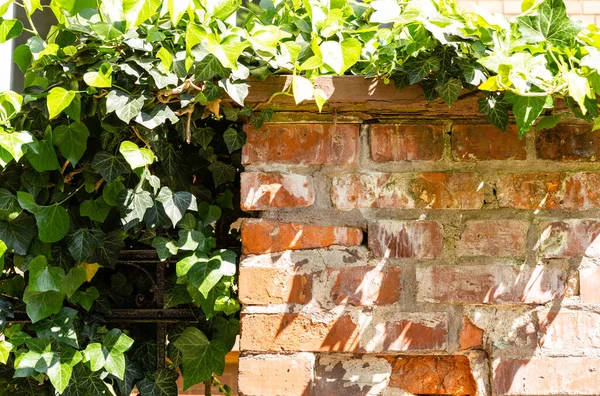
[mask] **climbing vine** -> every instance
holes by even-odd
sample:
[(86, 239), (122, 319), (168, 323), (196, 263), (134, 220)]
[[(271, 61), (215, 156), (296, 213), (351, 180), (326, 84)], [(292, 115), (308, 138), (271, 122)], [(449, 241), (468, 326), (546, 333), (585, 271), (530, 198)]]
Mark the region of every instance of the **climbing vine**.
[[(233, 347), (239, 328), (236, 289), (237, 233), (231, 225), (238, 216), (240, 151), (246, 140), (241, 124), (260, 125), (271, 118), (268, 104), (254, 109), (244, 104), (251, 81), (277, 74), (292, 74), (290, 90), (274, 94), (293, 96), (297, 103), (313, 99), (320, 111), (326, 104), (326, 95), (312, 84), (318, 76), (353, 74), (379, 77), (399, 88), (420, 83), (428, 100), (440, 98), (451, 106), (464, 91), (481, 89), (480, 109), (497, 128), (506, 129), (511, 111), (522, 136), (540, 119), (537, 128), (553, 127), (565, 115), (581, 117), (599, 125), (596, 95), (600, 93), (600, 34), (596, 26), (584, 26), (568, 17), (562, 0), (524, 1), (522, 15), (512, 22), (497, 14), (460, 11), (452, 0), (378, 0), (364, 3), (347, 0), (262, 0), (259, 7), (244, 8), (239, 0), (51, 0), (47, 7), (38, 0), (0, 0), (0, 16), (13, 4), (24, 9), (28, 21), (0, 18), (0, 43), (29, 33), (28, 42), (15, 48), (13, 58), (26, 77), (23, 93), (0, 92), (0, 293), (0, 394), (129, 395), (135, 386), (142, 395), (175, 395), (180, 371), (186, 388), (201, 382), (217, 384), (224, 394), (231, 391), (212, 376), (223, 372), (226, 353)], [(166, 368), (155, 364), (156, 345), (141, 328), (122, 326), (106, 321), (113, 309), (151, 304), (155, 290), (152, 277), (136, 266), (116, 266), (120, 250), (142, 247), (155, 249), (159, 258), (170, 263), (164, 307), (192, 306), (198, 320), (169, 329)], [(30, 16), (49, 7), (57, 21), (45, 38), (40, 36)], [(24, 312), (26, 320), (16, 320)]]

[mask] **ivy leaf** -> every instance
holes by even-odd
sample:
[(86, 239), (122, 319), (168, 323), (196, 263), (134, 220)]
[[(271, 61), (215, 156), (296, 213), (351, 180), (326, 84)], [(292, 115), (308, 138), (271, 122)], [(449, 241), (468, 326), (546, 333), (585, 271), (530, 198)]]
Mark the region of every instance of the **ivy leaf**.
[(28, 291), (41, 292), (53, 291), (60, 292), (63, 279), (65, 276), (64, 270), (59, 267), (49, 267), (45, 256), (38, 256), (29, 263), (29, 278)]
[(21, 255), (26, 255), (29, 247), (33, 238), (36, 234), (33, 219), (29, 216), (23, 213), (16, 218), (10, 221), (0, 221), (0, 239), (5, 243), (9, 250)]
[(547, 41), (556, 46), (568, 46), (578, 33), (579, 29), (576, 23), (570, 19), (567, 15), (565, 3), (561, 0), (544, 0), (539, 7), (535, 16), (524, 16), (517, 18), (517, 23), (523, 39), (528, 43), (534, 43)]
[(33, 59), (31, 51), (27, 45), (23, 44), (16, 47), (13, 52), (13, 62), (15, 62), (21, 71), (21, 72), (25, 73), (27, 70)]
[(240, 105), (244, 107), (244, 101), (248, 94), (249, 88), (249, 84), (245, 83), (233, 83), (228, 79), (226, 80), (220, 80), (218, 85), (223, 88), (230, 98)]
[(440, 66), (440, 61), (439, 57), (433, 56), (424, 57), (416, 58), (409, 60), (405, 65), (405, 69), (408, 70), (409, 78), (409, 83), (412, 85), (417, 83), (421, 81), (431, 73), (439, 70)]
[(118, 329), (113, 329), (103, 336), (103, 348), (106, 361), (105, 360), (104, 368), (111, 374), (120, 379), (124, 379), (125, 369), (125, 357), (124, 353), (128, 351), (135, 341), (123, 333)]
[(244, 132), (239, 132), (235, 129), (230, 127), (224, 133), (223, 138), (227, 146), (229, 153), (231, 153), (243, 147), (246, 142), (246, 136)]
[(124, 377), (123, 379), (116, 378), (116, 380), (119, 390), (122, 395), (131, 395), (136, 382), (139, 380), (144, 378), (144, 373), (141, 368), (137, 363), (133, 362), (126, 357), (126, 367)]
[(222, 277), (223, 275), (220, 271), (220, 266), (219, 261), (199, 258), (191, 267), (187, 273), (187, 277), (190, 283), (199, 290), (202, 295), (206, 298), (211, 290), (212, 290)]
[(508, 112), (510, 105), (505, 101), (496, 97), (489, 96), (478, 100), (479, 110), (480, 113), (486, 114), (490, 123), (498, 128), (504, 132), (508, 123), (509, 117), (509, 112)]
[(151, 114), (149, 114), (142, 112), (137, 115), (135, 121), (149, 129), (153, 129), (163, 124), (168, 120), (173, 124), (177, 123), (179, 119), (171, 109), (167, 105), (161, 104), (153, 108)]
[(530, 130), (534, 123), (542, 112), (547, 99), (547, 97), (517, 97), (513, 105), (513, 113), (514, 113), (518, 129), (519, 135), (523, 136)]
[(22, 22), (17, 19), (4, 19), (0, 18), (0, 44), (1, 44), (16, 37), (20, 36), (23, 30), (23, 26)]
[[(162, 2), (161, 0), (125, 0), (123, 3), (123, 11), (125, 15), (125, 19), (130, 27), (138, 26), (155, 15)], [(127, 395), (132, 392), (122, 394)]]
[(63, 300), (63, 294), (55, 291), (39, 292), (26, 290), (23, 296), (23, 301), (27, 304), (26, 311), (33, 324), (37, 322), (59, 312), (62, 306)]
[(102, 245), (100, 247), (96, 248), (92, 257), (92, 262), (96, 262), (105, 267), (113, 268), (117, 262), (119, 257), (120, 251), (125, 247), (124, 240), (126, 236), (121, 230), (115, 230), (105, 234)]
[(209, 380), (212, 376), (213, 372), (219, 375), (223, 374), (225, 363), (225, 357), (227, 350), (225, 343), (220, 340), (215, 340), (209, 341), (204, 333), (198, 329), (193, 327), (188, 327), (174, 343), (175, 347), (183, 354), (183, 367), (184, 391), (196, 384)]
[(66, 298), (71, 298), (81, 285), (86, 282), (87, 278), (85, 269), (78, 267), (74, 267), (66, 274), (62, 281), (60, 291), (64, 293), (68, 297)]
[(186, 211), (190, 210), (193, 211), (197, 211), (197, 204), (195, 196), (188, 192), (182, 191), (174, 193), (166, 186), (161, 188), (156, 200), (161, 203), (166, 214), (171, 221), (174, 228), (183, 217)]
[(50, 129), (48, 129), (43, 140), (34, 142), (29, 144), (26, 156), (27, 159), (34, 169), (38, 172), (50, 171), (60, 169), (60, 165), (53, 145), (52, 133)]
[(71, 308), (63, 307), (58, 314), (37, 323), (34, 327), (38, 337), (43, 338), (52, 338), (62, 343), (78, 349), (79, 345), (74, 324), (74, 320), (77, 316), (77, 311)]
[(458, 98), (463, 87), (461, 81), (455, 78), (451, 78), (445, 84), (436, 87), (436, 90), (441, 98), (442, 98), (447, 105), (451, 106)]
[(558, 114), (560, 115), (547, 116), (543, 117), (537, 124), (536, 126), (536, 130), (541, 130), (553, 128), (555, 126), (560, 122), (562, 115)]
[(115, 110), (116, 116), (128, 125), (132, 119), (139, 115), (144, 105), (145, 97), (141, 96), (133, 99), (126, 94), (116, 90), (112, 90), (107, 96), (107, 112), (109, 113)]
[(232, 298), (228, 296), (219, 296), (215, 302), (214, 309), (219, 312), (223, 312), (227, 315), (231, 315), (235, 313), (240, 310), (240, 306), (236, 299)]
[(292, 89), (296, 105), (305, 100), (312, 100), (314, 93), (314, 87), (312, 82), (306, 78), (301, 76), (292, 76)]
[(143, 221), (146, 211), (154, 206), (154, 203), (151, 194), (147, 191), (139, 191), (135, 192), (131, 189), (126, 189), (121, 192), (117, 198), (125, 231), (137, 225)]
[(233, 318), (227, 319), (223, 317), (218, 317), (213, 319), (211, 323), (211, 327), (213, 339), (217, 339), (222, 340), (225, 344), (228, 351), (230, 351), (234, 347), (236, 340), (237, 336), (240, 332), (240, 324), (238, 319)]
[(184, 251), (191, 251), (198, 250), (203, 251), (205, 248), (205, 243), (206, 239), (203, 233), (199, 231), (195, 230), (189, 230), (181, 229), (178, 234), (179, 236), (178, 249)]
[(74, 366), (73, 371), (72, 379), (69, 383), (63, 394), (65, 396), (105, 396), (114, 395), (114, 391), (110, 385), (102, 379), (103, 377), (102, 372), (93, 372), (85, 365), (80, 364)]
[(207, 81), (212, 80), (216, 76), (224, 78), (228, 77), (230, 73), (227, 68), (223, 67), (217, 58), (213, 54), (208, 54), (201, 60), (196, 62), (195, 69), (195, 76), (196, 80), (203, 81)]
[(73, 348), (65, 348), (61, 350), (60, 355), (54, 352), (53, 356), (52, 363), (48, 365), (47, 373), (50, 380), (55, 389), (60, 393), (64, 392), (71, 378), (74, 366), (82, 360), (81, 354)]
[(104, 243), (104, 233), (98, 229), (90, 229), (80, 228), (68, 235), (66, 240), (69, 251), (73, 257), (79, 264), (92, 255), (94, 249), (99, 248)]
[(179, 305), (193, 302), (192, 298), (188, 293), (186, 284), (179, 284), (174, 281), (172, 282), (168, 282), (165, 288), (164, 304), (165, 310)]
[(99, 151), (94, 157), (92, 164), (93, 169), (99, 173), (104, 178), (107, 183), (113, 183), (119, 176), (131, 172), (124, 158), (120, 156), (109, 153), (105, 151)]
[(152, 247), (156, 249), (158, 255), (160, 260), (164, 261), (168, 259), (173, 255), (176, 255), (178, 251), (178, 247), (174, 242), (162, 237), (155, 237), (152, 241)]
[(98, 71), (88, 72), (83, 75), (83, 79), (85, 83), (92, 87), (103, 88), (108, 88), (112, 86), (112, 74), (113, 70), (111, 65), (107, 63), (103, 63), (100, 67)]
[(63, 156), (70, 161), (73, 166), (75, 166), (87, 149), (87, 140), (89, 136), (89, 131), (85, 125), (81, 123), (70, 123), (72, 124), (58, 126), (54, 131), (54, 145), (58, 147)]
[(81, 203), (80, 208), (80, 215), (85, 217), (89, 217), (92, 221), (104, 222), (106, 218), (110, 212), (112, 207), (105, 202), (103, 197), (99, 197), (98, 199), (94, 200), (87, 200)]
[(565, 81), (567, 82), (567, 86), (569, 94), (578, 104), (584, 114), (587, 112), (585, 104), (585, 99), (593, 96), (592, 90), (588, 81), (585, 77), (580, 76), (575, 70), (571, 70), (565, 74)]
[(28, 144), (33, 142), (33, 138), (31, 134), (25, 131), (19, 132), (7, 132), (0, 126), (0, 146), (4, 149), (18, 162), (25, 153), (24, 146)]
[(140, 148), (134, 143), (130, 141), (125, 141), (121, 143), (119, 150), (129, 165), (130, 165), (131, 169), (135, 169), (147, 166), (154, 162), (154, 154), (149, 149), (145, 148)]
[(215, 185), (217, 187), (227, 182), (231, 182), (235, 180), (236, 170), (232, 165), (226, 164), (220, 161), (216, 161), (207, 168), (212, 172)]
[(222, 275), (227, 276), (232, 276), (236, 274), (236, 262), (237, 254), (231, 250), (221, 249), (213, 253), (210, 260), (217, 260), (219, 263), (219, 270)]
[(4, 364), (6, 365), (11, 352), (13, 348), (13, 344), (7, 341), (3, 340), (4, 341), (0, 341), (0, 363)]
[(35, 216), (38, 229), (38, 236), (42, 242), (53, 243), (63, 239), (67, 234), (70, 227), (70, 221), (69, 216), (65, 208), (57, 204), (46, 206), (40, 206), (35, 203), (32, 195), (22, 191), (18, 191), (17, 196), (19, 204), (23, 209), (29, 211)]
[(93, 304), (100, 296), (99, 292), (98, 292), (97, 288), (92, 286), (88, 288), (85, 292), (80, 290), (76, 291), (72, 296), (71, 301), (75, 304), (81, 305), (86, 311), (90, 310)]
[(117, 198), (119, 195), (125, 188), (124, 184), (122, 182), (122, 178), (120, 177), (111, 183), (107, 183), (104, 187), (102, 192), (102, 196), (107, 204), (111, 206), (118, 206)]
[(146, 377), (137, 384), (140, 394), (151, 396), (174, 396), (178, 395), (177, 378), (178, 380), (179, 375), (176, 371), (165, 368), (163, 368), (154, 373), (146, 375)]
[(49, 118), (52, 119), (58, 116), (62, 111), (68, 107), (75, 97), (75, 91), (69, 91), (61, 87), (55, 87), (50, 90), (47, 99), (47, 105), (49, 113)]

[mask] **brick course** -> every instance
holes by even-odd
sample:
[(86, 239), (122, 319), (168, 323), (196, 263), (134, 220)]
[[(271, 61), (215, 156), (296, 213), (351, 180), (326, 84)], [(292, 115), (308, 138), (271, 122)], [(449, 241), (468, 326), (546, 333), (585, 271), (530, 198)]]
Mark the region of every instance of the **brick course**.
[[(241, 321), (240, 393), (244, 395), (478, 395), (600, 395), (600, 318), (597, 305), (600, 301), (600, 170), (596, 164), (600, 138), (590, 127), (568, 119), (548, 131), (535, 131), (520, 140), (513, 124), (503, 134), (476, 115), (476, 98), (467, 97), (454, 107), (428, 105), (412, 90), (396, 99), (386, 86), (380, 95), (359, 104), (356, 98), (370, 98), (360, 90), (346, 96), (343, 89), (331, 90), (338, 115), (317, 114), (306, 105), (283, 104), (273, 121), (257, 130), (247, 126), (248, 144), (244, 147), (241, 203), (258, 218), (246, 220), (242, 225), (243, 255), (240, 271), (239, 297), (244, 306)], [(507, 2), (482, 1), (494, 6), (515, 7)], [(361, 87), (363, 82), (348, 78), (351, 87)]]

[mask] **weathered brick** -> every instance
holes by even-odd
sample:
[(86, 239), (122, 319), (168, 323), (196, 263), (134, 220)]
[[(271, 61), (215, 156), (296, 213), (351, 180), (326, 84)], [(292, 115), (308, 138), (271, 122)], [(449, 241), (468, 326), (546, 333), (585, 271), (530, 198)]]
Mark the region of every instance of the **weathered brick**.
[(488, 124), (460, 124), (452, 126), (452, 133), (451, 138), (453, 159), (461, 161), (470, 160), (506, 160), (511, 159), (522, 160), (526, 159), (525, 140), (519, 138), (516, 125), (512, 124), (508, 126), (506, 132)]
[(241, 210), (264, 210), (272, 208), (291, 207), (304, 207), (311, 206), (314, 202), (315, 198), (315, 194), (312, 177), (308, 176), (291, 174), (252, 172), (245, 172), (241, 174)]
[(246, 267), (241, 266), (239, 274), (239, 299), (243, 304), (252, 305), (285, 304), (306, 304), (311, 298), (312, 276), (308, 274), (295, 274), (293, 270), (282, 268)]
[(476, 265), (472, 266), (441, 266), (417, 267), (417, 301), (447, 303), (513, 303), (540, 304), (561, 297), (564, 291), (566, 276), (565, 270), (559, 266), (545, 266), (541, 265), (520, 269), (516, 267), (505, 265)]
[(370, 126), (370, 136), (371, 158), (375, 161), (379, 162), (429, 160), (439, 160), (442, 158), (444, 146), (443, 131), (443, 125), (432, 125), (416, 124), (408, 125), (386, 124), (374, 124)]
[(465, 227), (456, 245), (456, 251), (458, 256), (486, 256), (509, 257), (521, 257), (525, 254), (526, 238), (529, 225), (527, 222), (516, 220), (472, 220), (466, 222)]
[(397, 320), (387, 319), (383, 326), (384, 330), (383, 345), (383, 351), (387, 352), (423, 350), (434, 350), (441, 351), (446, 349), (448, 332), (447, 327), (447, 315), (443, 313), (420, 313), (407, 315), (407, 319), (399, 319)]
[(600, 314), (594, 312), (562, 310), (558, 312), (544, 311), (538, 313), (539, 322), (540, 344), (544, 349), (557, 350), (565, 350), (572, 351), (578, 349), (583, 349), (600, 348)]
[(381, 257), (400, 258), (431, 259), (439, 258), (442, 254), (443, 248), (443, 232), (441, 224), (433, 221), (379, 221), (369, 224), (368, 243), (369, 247), (375, 256)]
[(549, 223), (541, 224), (541, 233), (536, 246), (541, 254), (545, 257), (552, 258), (593, 257), (600, 257), (600, 240), (597, 239), (600, 235), (600, 221), (584, 219), (571, 219)]
[(241, 234), (243, 243), (242, 250), (243, 254), (257, 254), (277, 252), (287, 250), (293, 250), (326, 247), (334, 245), (361, 245), (363, 236), (362, 230), (355, 228), (345, 227), (323, 226), (307, 225), (295, 223), (284, 223), (276, 220), (262, 219), (247, 219), (242, 223)]
[(358, 138), (359, 126), (354, 124), (265, 124), (259, 130), (247, 123), (244, 127), (247, 137), (247, 142), (242, 151), (242, 160), (244, 164), (261, 163), (292, 163), (315, 164), (348, 164), (355, 163), (358, 158)]
[(357, 208), (392, 208), (411, 209), (415, 208), (432, 209), (478, 209), (482, 207), (484, 198), (483, 183), (479, 175), (472, 173), (439, 173), (406, 174), (402, 173), (380, 173), (346, 174), (334, 178), (331, 193), (333, 203), (339, 210), (349, 210)]
[(588, 124), (582, 125), (559, 125), (554, 128), (538, 131), (537, 143), (536, 145), (538, 158), (546, 160), (560, 161), (577, 160), (586, 160), (595, 161), (600, 154), (600, 131), (592, 131), (592, 126)]
[(336, 395), (353, 396), (378, 395), (387, 387), (391, 371), (391, 365), (386, 359), (369, 355), (353, 355), (353, 356), (334, 354), (322, 354), (317, 363), (315, 369), (315, 382), (314, 395)]
[(463, 316), (462, 323), (462, 327), (459, 334), (459, 347), (461, 350), (475, 348), (481, 348), (483, 345), (483, 337), (484, 331), (480, 328), (473, 324), (467, 316)]
[(600, 267), (593, 267), (580, 270), (580, 295), (581, 301), (585, 303), (589, 303), (600, 304)]
[(600, 370), (600, 359), (595, 358), (561, 357), (559, 358), (531, 358), (500, 361), (496, 366), (493, 373), (493, 395), (600, 395), (600, 382), (598, 378)]
[(575, 210), (595, 209), (600, 208), (600, 191), (597, 187), (600, 183), (600, 173), (583, 172), (574, 174), (560, 173), (534, 173), (506, 175), (500, 178), (496, 183), (497, 194), (499, 206), (512, 208), (533, 210), (538, 209), (552, 209)]
[(336, 279), (334, 284), (330, 292), (330, 296), (335, 304), (340, 305), (369, 306), (370, 305), (387, 305), (396, 303), (400, 299), (401, 289), (401, 269), (398, 267), (388, 267), (382, 268), (363, 266), (358, 267), (349, 267), (337, 269), (332, 268), (328, 269), (329, 276)]
[(239, 368), (238, 385), (244, 396), (262, 396), (266, 395), (289, 396), (307, 396), (311, 394), (311, 389), (315, 356), (308, 353), (300, 353), (291, 355), (253, 355), (241, 356), (239, 360)]
[(389, 387), (398, 388), (414, 395), (474, 395), (478, 389), (472, 373), (468, 358), (464, 356), (408, 356), (397, 358), (393, 364)]
[(359, 330), (357, 325), (349, 314), (344, 313), (337, 318), (325, 319), (321, 318), (317, 319), (305, 314), (244, 314), (241, 321), (241, 348), (246, 351), (293, 352), (324, 352), (328, 351), (349, 352), (357, 352), (359, 347)]

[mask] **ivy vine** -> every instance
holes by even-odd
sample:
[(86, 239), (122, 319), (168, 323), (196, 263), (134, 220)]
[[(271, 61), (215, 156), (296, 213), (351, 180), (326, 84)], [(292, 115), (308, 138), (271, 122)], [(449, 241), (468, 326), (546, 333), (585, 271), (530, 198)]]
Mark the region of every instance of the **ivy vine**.
[[(480, 109), (496, 127), (505, 130), (512, 111), (521, 136), (529, 131), (543, 113), (537, 128), (553, 127), (565, 115), (583, 118), (600, 127), (596, 95), (600, 93), (600, 31), (568, 18), (563, 0), (525, 0), (516, 22), (482, 10), (464, 12), (451, 0), (378, 0), (365, 3), (351, 0), (262, 0), (259, 6), (243, 7), (240, 0), (51, 0), (47, 7), (38, 0), (0, 0), (0, 16), (13, 4), (24, 9), (28, 21), (0, 18), (0, 43), (29, 33), (28, 42), (15, 48), (13, 58), (26, 77), (23, 93), (0, 92), (0, 329), (0, 394), (129, 395), (134, 387), (143, 395), (175, 395), (179, 373), (183, 374), (185, 388), (203, 382), (216, 385), (227, 395), (231, 390), (213, 377), (223, 372), (226, 353), (232, 348), (239, 330), (236, 273), (238, 235), (230, 226), (239, 216), (240, 150), (246, 141), (241, 124), (260, 125), (272, 117), (267, 105), (255, 110), (244, 104), (251, 79), (260, 80), (274, 74), (292, 74), (290, 90), (275, 94), (292, 95), (297, 103), (312, 99), (321, 111), (327, 96), (313, 84), (317, 76), (353, 74), (379, 77), (399, 88), (420, 83), (428, 100), (440, 98), (451, 106), (465, 90), (481, 90)], [(170, 261), (165, 307), (192, 306), (198, 314), (197, 323), (170, 328), (166, 368), (156, 367), (156, 345), (145, 331), (131, 327), (116, 328), (106, 321), (112, 309), (144, 305), (153, 298), (153, 278), (138, 267), (116, 266), (121, 249), (154, 248), (161, 260)], [(46, 37), (40, 36), (30, 16), (48, 7), (57, 20)], [(26, 312), (29, 322), (13, 322), (20, 312)], [(554, 110), (555, 100), (562, 99), (566, 105)]]

